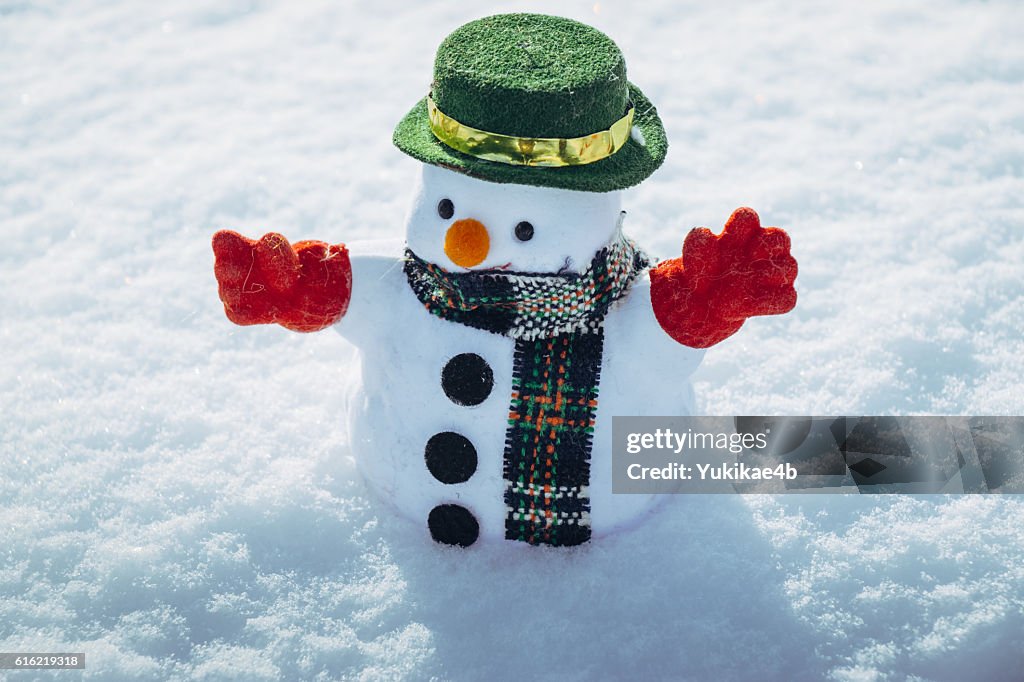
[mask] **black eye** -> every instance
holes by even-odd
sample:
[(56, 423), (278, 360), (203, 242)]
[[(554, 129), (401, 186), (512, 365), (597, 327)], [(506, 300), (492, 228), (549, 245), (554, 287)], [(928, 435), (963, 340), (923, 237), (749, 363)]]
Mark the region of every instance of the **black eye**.
[(454, 214), (454, 206), (452, 200), (445, 198), (438, 203), (437, 208), (438, 215), (443, 219), (450, 219)]
[(515, 235), (517, 239), (524, 242), (532, 239), (534, 235), (534, 227), (530, 222), (522, 221), (515, 226)]

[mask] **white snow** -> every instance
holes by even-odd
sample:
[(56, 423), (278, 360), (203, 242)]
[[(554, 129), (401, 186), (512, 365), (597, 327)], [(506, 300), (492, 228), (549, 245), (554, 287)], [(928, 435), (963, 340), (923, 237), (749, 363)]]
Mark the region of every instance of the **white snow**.
[(208, 236), (219, 227), (335, 241), (399, 237), (416, 163), (390, 146), (391, 128), (429, 86), (433, 51), (448, 32), (469, 19), (497, 11), (542, 10), (577, 17), (609, 33), (624, 48), (631, 77), (660, 108), (672, 145), (665, 168), (624, 197), (630, 233), (657, 255), (674, 256), (690, 226), (719, 227), (736, 205), (754, 206), (766, 224), (788, 228), (801, 266), (799, 308), (788, 317), (756, 319), (708, 354), (694, 380), (708, 414), (1019, 414), (1024, 412), (1024, 42), (1024, 6), (1017, 2), (811, 3), (518, 3), (456, 7), (453, 3), (119, 2), (0, 3), (0, 494), (0, 651), (86, 651), (85, 672), (9, 674), (10, 679), (484, 679), (561, 678), (922, 680), (1013, 679), (1024, 669), (1024, 503), (1012, 497), (673, 497), (647, 526), (577, 552), (439, 549), (417, 528), (383, 513), (354, 473), (339, 407), (354, 367), (338, 336), (231, 326), (217, 301)]

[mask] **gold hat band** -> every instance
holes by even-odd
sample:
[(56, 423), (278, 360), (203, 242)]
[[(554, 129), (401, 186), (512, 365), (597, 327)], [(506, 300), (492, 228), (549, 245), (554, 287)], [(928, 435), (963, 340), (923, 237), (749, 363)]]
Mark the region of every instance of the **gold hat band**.
[(446, 145), (458, 151), (478, 158), (507, 164), (546, 167), (557, 167), (589, 164), (611, 156), (623, 146), (630, 136), (634, 114), (634, 107), (632, 103), (625, 115), (606, 130), (575, 138), (533, 138), (512, 136), (478, 130), (465, 125), (451, 118), (438, 109), (432, 98), (428, 94), (427, 103), (430, 128), (435, 136)]

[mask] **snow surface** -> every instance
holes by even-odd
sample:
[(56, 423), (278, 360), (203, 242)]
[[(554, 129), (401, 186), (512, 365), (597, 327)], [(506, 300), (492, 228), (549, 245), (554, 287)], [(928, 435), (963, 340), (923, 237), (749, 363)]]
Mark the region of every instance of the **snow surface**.
[(695, 381), (708, 414), (1021, 414), (1024, 410), (1024, 40), (1024, 7), (1019, 2), (767, 3), (517, 3), (456, 7), (453, 3), (69, 2), (0, 1), (0, 490), (0, 651), (87, 651), (85, 672), (7, 674), (8, 679), (591, 679), (1007, 680), (1024, 678), (1024, 503), (997, 497), (673, 497), (647, 526), (577, 552), (441, 549), (420, 529), (381, 513), (354, 472), (338, 410), (353, 364), (336, 334), (295, 335), (276, 328), (236, 328), (225, 320), (215, 293), (208, 236), (218, 227), (335, 241), (398, 236), (416, 166), (389, 143), (392, 127), (429, 85), (432, 53), (443, 36), (466, 20), (497, 11), (539, 9), (584, 19), (609, 33), (626, 53), (631, 76), (660, 108), (673, 146), (663, 170), (625, 196), (629, 231), (656, 254), (674, 256), (689, 226), (719, 226), (738, 204), (757, 207), (765, 223), (789, 228), (801, 267), (798, 310), (782, 318), (758, 319), (709, 353)]

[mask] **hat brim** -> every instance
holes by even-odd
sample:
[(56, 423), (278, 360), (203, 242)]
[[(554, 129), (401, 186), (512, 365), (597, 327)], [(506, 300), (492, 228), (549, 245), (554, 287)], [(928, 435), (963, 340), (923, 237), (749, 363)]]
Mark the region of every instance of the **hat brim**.
[(602, 160), (583, 165), (556, 167), (541, 167), (517, 165), (485, 160), (457, 151), (437, 139), (430, 129), (425, 96), (399, 123), (394, 131), (393, 142), (400, 150), (424, 163), (445, 167), (486, 181), (558, 188), (578, 191), (603, 192), (619, 190), (638, 184), (651, 175), (664, 161), (668, 145), (664, 128), (655, 108), (639, 89), (630, 82), (629, 87), (631, 99), (635, 107), (633, 127), (634, 131), (630, 138), (617, 152)]

